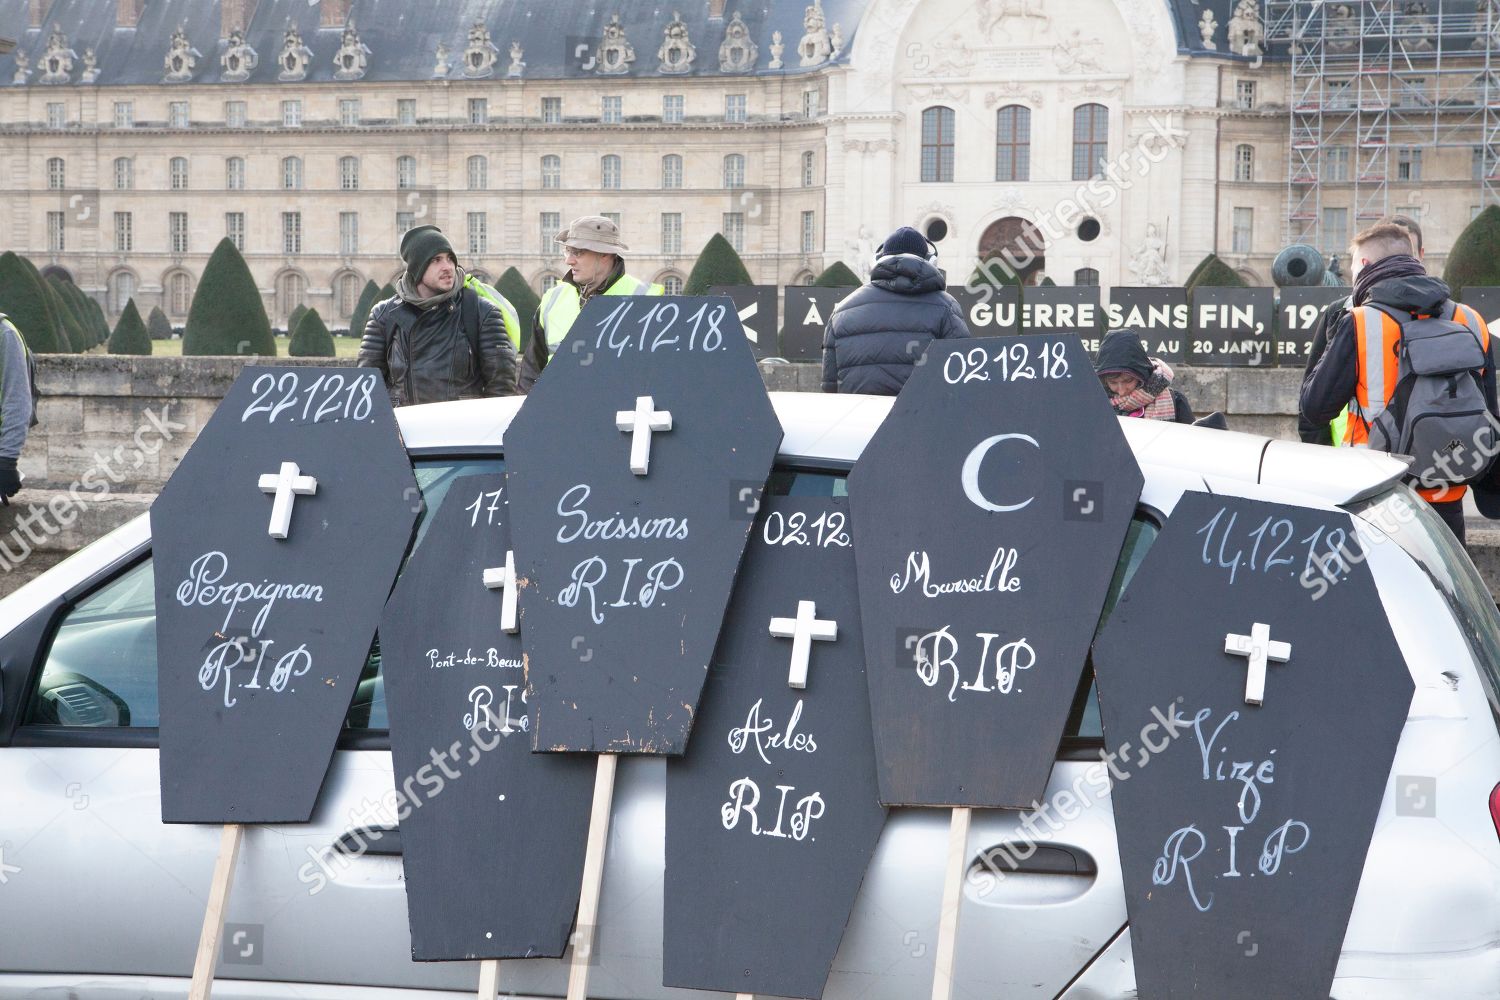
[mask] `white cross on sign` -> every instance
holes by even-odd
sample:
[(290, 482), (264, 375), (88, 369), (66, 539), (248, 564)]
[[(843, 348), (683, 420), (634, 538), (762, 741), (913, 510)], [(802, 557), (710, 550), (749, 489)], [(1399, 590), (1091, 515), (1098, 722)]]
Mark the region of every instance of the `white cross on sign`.
[(260, 491), (275, 494), (268, 531), (273, 538), (284, 539), (288, 537), (294, 499), (295, 495), (314, 495), (317, 490), (316, 478), (301, 475), (299, 466), (294, 462), (283, 462), (278, 473), (261, 475), (258, 482)]
[(1249, 636), (1239, 635), (1232, 633), (1226, 634), (1224, 651), (1229, 654), (1248, 657), (1249, 662), (1246, 682), (1245, 701), (1253, 705), (1263, 704), (1268, 661), (1282, 663), (1288, 662), (1291, 652), (1290, 643), (1269, 640), (1270, 628), (1268, 624), (1254, 623)]
[(640, 396), (636, 398), (635, 409), (618, 411), (616, 417), (618, 430), (632, 433), (630, 460), (632, 473), (641, 476), (647, 475), (652, 432), (670, 431), (672, 427), (672, 417), (670, 411), (655, 411), (652, 396)]
[(501, 619), (502, 630), (507, 633), (519, 632), (517, 620), (517, 580), (514, 565), (513, 550), (507, 550), (504, 566), (485, 569), (482, 577), (484, 586), (491, 589), (503, 588)]
[(810, 654), (811, 640), (837, 640), (837, 622), (833, 620), (820, 620), (816, 618), (815, 601), (800, 600), (796, 618), (771, 618), (770, 623), (770, 636), (793, 639), (788, 682), (791, 688), (802, 689), (806, 686)]

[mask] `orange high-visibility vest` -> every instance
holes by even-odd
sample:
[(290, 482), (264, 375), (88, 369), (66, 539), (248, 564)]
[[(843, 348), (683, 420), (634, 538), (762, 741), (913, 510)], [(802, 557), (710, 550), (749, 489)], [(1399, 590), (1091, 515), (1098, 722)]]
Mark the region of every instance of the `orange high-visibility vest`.
[[(1375, 306), (1364, 305), (1351, 309), (1355, 327), (1358, 375), (1355, 396), (1350, 405), (1350, 418), (1345, 425), (1344, 444), (1353, 447), (1368, 447), (1368, 428), (1386, 408), (1395, 391), (1399, 372), (1398, 346), (1401, 334), (1399, 322)], [(1473, 308), (1450, 302), (1454, 310), (1451, 319), (1470, 328), (1488, 357), (1489, 334), (1485, 321)], [(1467, 486), (1417, 487), (1418, 494), (1430, 502), (1443, 502), (1461, 499), (1466, 494)]]

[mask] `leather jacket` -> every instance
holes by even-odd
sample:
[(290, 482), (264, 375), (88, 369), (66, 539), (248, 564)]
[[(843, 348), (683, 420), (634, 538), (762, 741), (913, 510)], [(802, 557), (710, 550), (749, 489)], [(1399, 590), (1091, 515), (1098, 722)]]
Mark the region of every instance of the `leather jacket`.
[[(495, 304), (465, 289), (449, 300), (423, 310), (404, 301), (399, 294), (381, 302), (372, 309), (359, 350), (358, 366), (380, 368), (394, 406), (516, 394), (517, 353), (504, 332), (502, 312)], [(477, 353), (464, 327), (461, 298), (469, 297), (478, 321)]]

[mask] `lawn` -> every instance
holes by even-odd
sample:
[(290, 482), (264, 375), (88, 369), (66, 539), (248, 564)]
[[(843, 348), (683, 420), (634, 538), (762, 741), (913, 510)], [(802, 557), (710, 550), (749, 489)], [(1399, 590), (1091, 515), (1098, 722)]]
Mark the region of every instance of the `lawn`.
[[(352, 337), (337, 337), (334, 338), (336, 356), (342, 358), (353, 358), (357, 356), (360, 339)], [(153, 356), (182, 356), (182, 339), (152, 341)], [(277, 336), (277, 352), (279, 357), (286, 357), (290, 338)]]

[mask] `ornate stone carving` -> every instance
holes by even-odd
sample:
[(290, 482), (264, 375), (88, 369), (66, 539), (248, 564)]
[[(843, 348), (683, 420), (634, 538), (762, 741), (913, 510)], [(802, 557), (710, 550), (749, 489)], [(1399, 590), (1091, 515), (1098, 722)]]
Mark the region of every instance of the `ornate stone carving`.
[(440, 41), (436, 46), (435, 55), (435, 63), (432, 74), (433, 79), (440, 79), (447, 78), (451, 72), (450, 59), (450, 51), (446, 44)]
[(596, 70), (600, 75), (622, 75), (629, 72), (630, 65), (635, 59), (635, 53), (620, 22), (620, 14), (614, 14), (608, 24), (604, 27), (602, 40), (595, 53)]
[(1145, 237), (1132, 252), (1129, 267), (1139, 284), (1145, 286), (1163, 286), (1170, 283), (1166, 262), (1166, 245), (1155, 224), (1147, 224)]
[(342, 80), (357, 80), (365, 75), (371, 50), (361, 42), (352, 19), (344, 27), (341, 36), (341, 45), (334, 55), (335, 79)]
[(1166, 66), (1171, 63), (1172, 53), (1162, 51), (1162, 38), (1170, 36), (1170, 26), (1163, 32), (1157, 29), (1170, 16), (1168, 7), (1154, 0), (1115, 0), (1122, 19), (1130, 27), (1134, 52), (1133, 71), (1137, 82), (1150, 80), (1160, 76)]
[(1325, 16), (1325, 46), (1330, 52), (1345, 53), (1352, 52), (1357, 44), (1359, 25), (1353, 7), (1348, 4), (1336, 4)]
[(995, 202), (995, 207), (1009, 214), (1021, 211), (1031, 211), (1031, 206), (1018, 187), (1010, 186), (1000, 190)]
[[(1040, 23), (1032, 28), (1050, 29), (1050, 18), (1044, 11), (1044, 0), (980, 0), (978, 13), (980, 30), (984, 35), (992, 35), (996, 29), (1007, 28), (1016, 24), (1024, 24), (1034, 20)], [(1007, 29), (1001, 34), (1010, 35)]]
[(1103, 41), (1095, 38), (1083, 39), (1080, 30), (1074, 29), (1068, 38), (1060, 41), (1053, 46), (1052, 53), (1055, 64), (1061, 73), (1103, 73), (1108, 71), (1099, 61), (1100, 53), (1104, 46)]
[(868, 282), (870, 270), (874, 260), (875, 240), (866, 225), (861, 225), (853, 239), (844, 241), (846, 246), (851, 252), (853, 259), (849, 261), (851, 267), (859, 277), (862, 284)]
[(689, 73), (697, 53), (690, 39), (687, 24), (680, 18), (680, 12), (674, 11), (672, 20), (664, 30), (663, 41), (658, 52), (659, 66), (658, 71), (663, 74), (675, 75)]
[(1410, 0), (1401, 8), (1407, 22), (1401, 32), (1405, 39), (1403, 46), (1407, 52), (1429, 52), (1433, 50), (1433, 40), (1436, 36), (1437, 30), (1435, 20), (1429, 13), (1429, 5), (1423, 0)]
[(18, 49), (15, 54), (15, 69), (12, 80), (12, 85), (25, 85), (31, 72), (29, 60), (25, 52)]
[(518, 40), (513, 40), (510, 45), (509, 54), (509, 61), (506, 74), (508, 78), (521, 78), (524, 74), (526, 64), (523, 58), (523, 50)]
[(97, 81), (99, 74), (97, 63), (97, 58), (94, 48), (90, 47), (85, 50), (82, 58), (83, 66), (83, 71), (80, 78), (80, 83), (91, 84)]
[(728, 73), (740, 73), (753, 71), (758, 53), (757, 47), (751, 38), (749, 30), (741, 18), (739, 12), (735, 10), (727, 26), (724, 39), (719, 49), (720, 71)]
[(1079, 99), (1098, 100), (1119, 94), (1123, 88), (1118, 84), (1110, 84), (1097, 81), (1090, 81), (1079, 85), (1061, 88), (1063, 96), (1070, 99)]
[(906, 88), (915, 101), (957, 101), (961, 102), (966, 100), (966, 91), (962, 88), (954, 88), (941, 84), (913, 84)]
[(1240, 0), (1228, 25), (1227, 47), (1230, 51), (1243, 56), (1254, 56), (1263, 52), (1264, 29), (1257, 0)]
[(800, 67), (808, 67), (821, 65), (831, 57), (833, 51), (832, 40), (826, 28), (826, 21), (820, 0), (814, 0), (813, 4), (805, 8), (804, 21), (804, 33), (797, 46)]
[(774, 70), (783, 68), (784, 64), (782, 58), (784, 51), (783, 37), (781, 31), (773, 31), (772, 42), (770, 47), (771, 57), (772, 57), (767, 67)]
[(960, 33), (953, 33), (947, 42), (936, 43), (937, 52), (931, 62), (931, 75), (965, 77), (971, 74), (977, 63), (977, 54)]
[(236, 28), (229, 34), (224, 52), (220, 56), (221, 70), (220, 79), (224, 82), (240, 82), (246, 80), (258, 65), (258, 54), (254, 48), (247, 44), (242, 31)]
[(278, 60), (278, 80), (282, 82), (296, 82), (305, 79), (313, 54), (303, 42), (299, 31), (293, 26), (289, 25), (284, 33), (283, 45)]
[(1477, 23), (1476, 36), (1471, 45), (1473, 49), (1482, 50), (1487, 48), (1500, 50), (1500, 0), (1480, 0), (1476, 6)]
[(894, 152), (897, 148), (897, 143), (891, 139), (862, 140), (858, 139), (847, 139), (842, 142), (845, 151), (863, 154), (874, 152)]
[(844, 44), (844, 40), (840, 24), (835, 22), (830, 37), (831, 51), (829, 56), (830, 60), (837, 59), (843, 48)]
[(1217, 50), (1217, 43), (1213, 40), (1218, 27), (1218, 24), (1212, 10), (1204, 10), (1198, 25), (1201, 41), (1204, 48), (1211, 50)]
[(67, 40), (59, 25), (55, 24), (47, 39), (47, 46), (42, 57), (40, 82), (44, 84), (64, 84), (69, 82), (73, 62), (78, 56), (68, 45)]
[(1044, 94), (1038, 89), (1027, 89), (1025, 84), (1017, 80), (1002, 82), (996, 89), (986, 92), (983, 102), (987, 108), (992, 109), (1001, 105), (1022, 102), (1039, 109), (1044, 103)]
[(179, 25), (172, 34), (168, 52), (164, 59), (165, 82), (173, 83), (186, 82), (191, 80), (201, 53), (192, 46), (183, 26)]
[(487, 27), (481, 21), (477, 21), (468, 29), (466, 46), (462, 58), (462, 70), (465, 77), (476, 79), (491, 77), (500, 55), (498, 49), (493, 43)]

